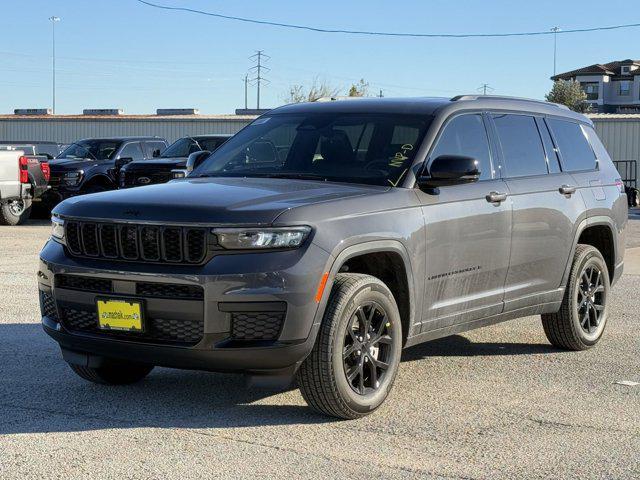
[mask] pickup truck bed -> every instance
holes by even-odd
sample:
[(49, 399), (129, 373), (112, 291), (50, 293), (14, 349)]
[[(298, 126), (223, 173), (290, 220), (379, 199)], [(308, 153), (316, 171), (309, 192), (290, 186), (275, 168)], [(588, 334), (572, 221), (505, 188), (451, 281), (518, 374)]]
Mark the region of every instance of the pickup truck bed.
[(33, 200), (39, 198), (48, 188), (48, 182), (49, 168), (46, 156), (25, 155), (23, 150), (0, 150), (0, 224), (7, 225), (17, 225), (23, 223), (29, 216)]

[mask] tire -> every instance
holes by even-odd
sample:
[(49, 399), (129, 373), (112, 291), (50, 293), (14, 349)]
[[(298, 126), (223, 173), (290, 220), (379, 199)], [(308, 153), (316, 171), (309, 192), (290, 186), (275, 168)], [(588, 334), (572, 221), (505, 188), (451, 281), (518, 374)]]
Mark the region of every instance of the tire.
[(149, 365), (137, 364), (117, 364), (107, 365), (97, 368), (87, 367), (74, 364), (69, 364), (72, 370), (80, 377), (91, 382), (104, 385), (123, 385), (135, 383), (143, 379), (151, 372), (154, 367)]
[(607, 266), (600, 252), (595, 248), (589, 245), (578, 244), (576, 248), (569, 278), (560, 310), (554, 314), (542, 314), (542, 322), (545, 333), (551, 344), (559, 348), (576, 351), (588, 349), (595, 345), (601, 338), (606, 325), (608, 313), (608, 300), (610, 296), (610, 281)]
[[(343, 273), (336, 276), (318, 335), (313, 350), (297, 371), (297, 380), (304, 400), (315, 410), (326, 415), (343, 419), (354, 419), (370, 414), (384, 402), (393, 384), (399, 367), (402, 345), (402, 329), (400, 316), (393, 295), (383, 282), (369, 275)], [(350, 381), (347, 377), (347, 372), (352, 376)], [(370, 332), (370, 339), (364, 332)]]
[(0, 204), (0, 225), (5, 225), (14, 226), (21, 225), (29, 219), (31, 214), (31, 200), (13, 200), (8, 202)]

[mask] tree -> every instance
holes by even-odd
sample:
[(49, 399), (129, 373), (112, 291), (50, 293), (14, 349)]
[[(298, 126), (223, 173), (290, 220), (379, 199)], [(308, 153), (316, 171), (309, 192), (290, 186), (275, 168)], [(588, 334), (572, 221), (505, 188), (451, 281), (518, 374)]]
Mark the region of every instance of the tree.
[(292, 85), (289, 90), (288, 95), (283, 99), (289, 103), (314, 102), (324, 97), (336, 97), (341, 90), (329, 84), (326, 81), (316, 78), (307, 92), (302, 85)]
[(563, 80), (556, 80), (551, 90), (546, 96), (547, 101), (564, 105), (577, 112), (584, 113), (589, 111), (591, 107), (586, 101), (587, 100), (587, 96), (579, 82), (572, 80), (567, 81)]
[(356, 84), (352, 84), (349, 90), (348, 95), (350, 97), (362, 97), (367, 96), (369, 87), (369, 83), (362, 78)]
[(304, 91), (304, 87), (301, 85), (292, 85), (289, 90), (289, 94), (285, 97), (285, 101), (289, 103), (300, 103), (306, 101), (306, 95)]

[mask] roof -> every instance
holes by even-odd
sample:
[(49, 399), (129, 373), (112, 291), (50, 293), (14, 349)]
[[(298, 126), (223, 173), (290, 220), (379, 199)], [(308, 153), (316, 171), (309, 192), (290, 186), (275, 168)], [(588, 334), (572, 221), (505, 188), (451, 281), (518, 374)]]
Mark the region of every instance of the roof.
[[(567, 80), (579, 75), (621, 75), (621, 66), (634, 65), (640, 67), (640, 60), (636, 60), (626, 59), (628, 60), (615, 61), (604, 64), (595, 64), (555, 75), (556, 76), (551, 77), (552, 80)], [(640, 68), (628, 74), (631, 76), (636, 75), (640, 75)]]
[(160, 140), (165, 141), (165, 139), (159, 136), (155, 136), (149, 135), (151, 136), (119, 136), (97, 137), (89, 137), (80, 139), (73, 143), (77, 143), (85, 141), (123, 141), (146, 140)]
[(640, 121), (640, 113), (618, 114), (620, 113), (594, 113), (590, 114), (585, 115), (595, 121), (600, 120), (633, 120)]
[(53, 115), (28, 115), (0, 114), (0, 121), (13, 120), (38, 120), (61, 121), (65, 120), (76, 121), (88, 120), (97, 121), (129, 121), (133, 120), (152, 121), (191, 121), (204, 120), (239, 121), (246, 122), (254, 119), (258, 116), (252, 115), (235, 115), (231, 114), (215, 115), (155, 115), (151, 114), (133, 115), (61, 115), (57, 114)]
[(442, 113), (449, 114), (455, 111), (472, 109), (489, 109), (519, 111), (570, 117), (585, 122), (590, 122), (587, 118), (560, 105), (539, 100), (511, 97), (483, 95), (463, 95), (451, 98), (424, 97), (420, 98), (360, 98), (356, 99), (294, 104), (288, 105), (274, 109), (266, 115), (285, 113), (298, 113), (302, 114), (315, 113), (345, 113), (434, 115)]
[(439, 108), (451, 102), (449, 98), (426, 97), (410, 98), (366, 98), (358, 97), (360, 98), (318, 102), (306, 102), (287, 105), (275, 109), (267, 114), (294, 113), (335, 113), (402, 114), (431, 115)]

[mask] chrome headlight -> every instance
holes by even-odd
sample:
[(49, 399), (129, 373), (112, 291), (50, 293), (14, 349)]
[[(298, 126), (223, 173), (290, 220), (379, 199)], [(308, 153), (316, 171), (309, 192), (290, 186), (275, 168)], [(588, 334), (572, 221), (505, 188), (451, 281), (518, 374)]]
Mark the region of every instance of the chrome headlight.
[(52, 238), (60, 243), (65, 244), (65, 235), (64, 220), (54, 214), (51, 218), (52, 225), (51, 236)]
[(70, 185), (77, 185), (81, 182), (84, 172), (81, 170), (78, 171), (65, 173), (62, 178), (62, 180), (65, 184)]
[(219, 228), (213, 229), (213, 233), (217, 236), (218, 242), (221, 247), (231, 250), (264, 249), (282, 249), (295, 248), (300, 247), (311, 231), (311, 228), (307, 226), (291, 226), (293, 227), (255, 228)]

